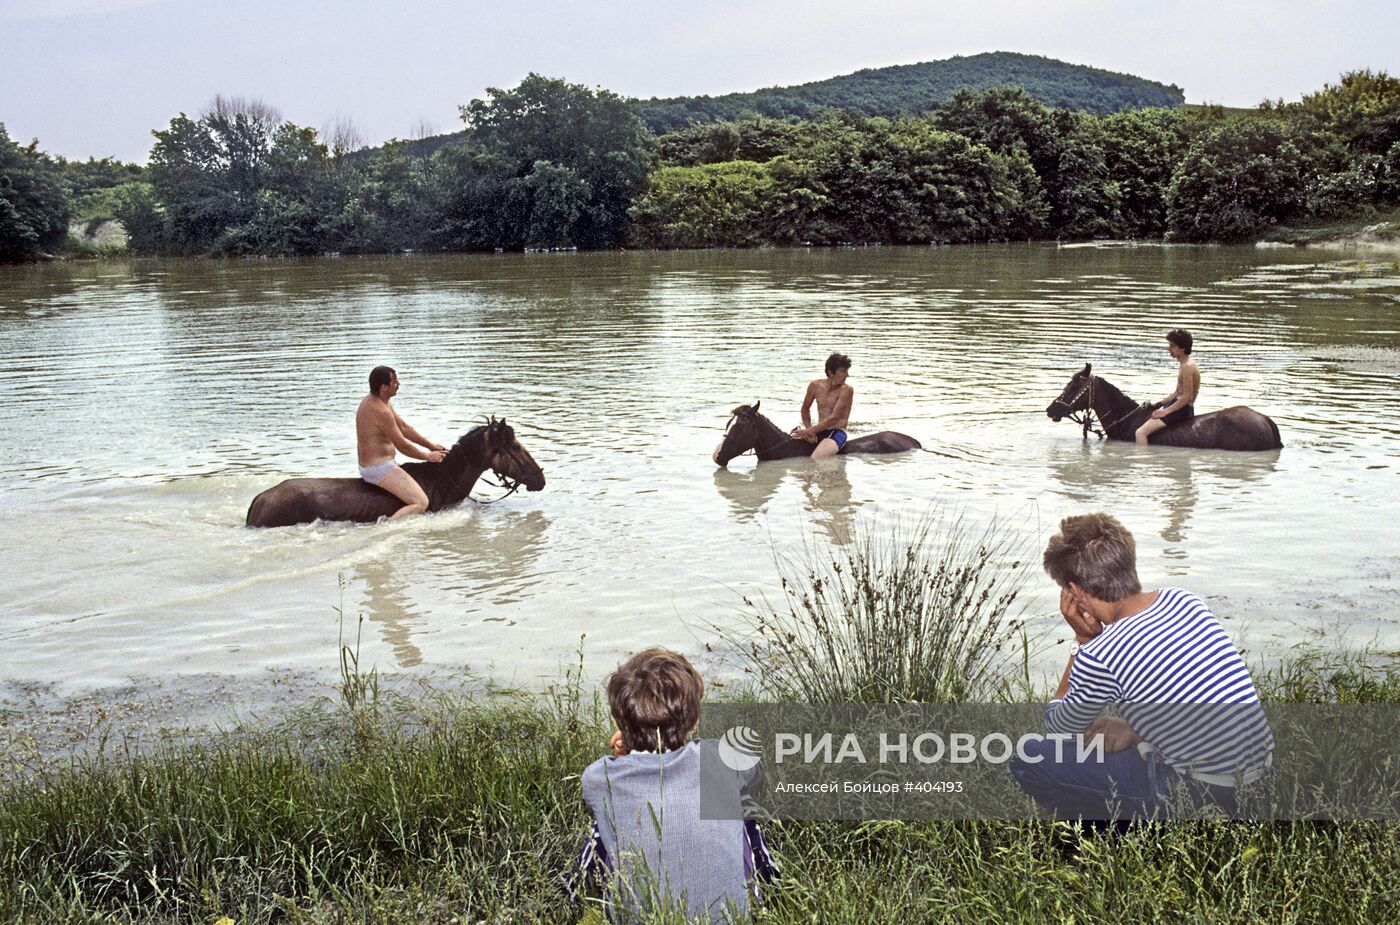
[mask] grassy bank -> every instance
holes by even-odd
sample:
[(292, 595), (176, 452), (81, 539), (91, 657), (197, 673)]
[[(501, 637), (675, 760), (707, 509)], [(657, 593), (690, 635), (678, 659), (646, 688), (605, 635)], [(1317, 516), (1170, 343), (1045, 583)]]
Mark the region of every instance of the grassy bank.
[(1389, 209), (1347, 219), (1276, 227), (1261, 237), (1261, 241), (1298, 245), (1345, 245), (1374, 246), (1400, 250), (1400, 209)]
[[(572, 922), (583, 913), (566, 899), (561, 883), (589, 823), (579, 795), (579, 772), (602, 752), (611, 726), (593, 688), (575, 673), (544, 694), (389, 696), (346, 652), (340, 705), (269, 726), (125, 753), (90, 756), (9, 784), (0, 793), (0, 920), (34, 922), (371, 922)], [(768, 831), (785, 875), (757, 916), (764, 923), (967, 920), (978, 922), (1371, 922), (1400, 920), (1400, 830), (1387, 824), (1184, 823), (1114, 839), (1082, 836), (1063, 822), (881, 822), (862, 823), (775, 822)], [(1017, 685), (993, 682), (1016, 669), (1015, 647), (997, 636), (1024, 570), (991, 536), (965, 535), (954, 545), (919, 530), (800, 563), (785, 575), (786, 600), (752, 606), (751, 697), (800, 690), (871, 690), (872, 664), (905, 666), (902, 684), (872, 689), (878, 699), (899, 700), (916, 691), (1016, 697)], [(1400, 702), (1400, 671), (1395, 660), (1305, 652), (1256, 676), (1266, 697), (1279, 702)], [(769, 638), (812, 632), (806, 647), (827, 655), (809, 659)], [(1001, 654), (968, 651), (957, 625), (1004, 649)], [(883, 632), (884, 645), (870, 646), (861, 634), (833, 637), (850, 625)], [(949, 683), (967, 670), (981, 674), (970, 687)], [(916, 589), (936, 586), (937, 595), (915, 599)]]

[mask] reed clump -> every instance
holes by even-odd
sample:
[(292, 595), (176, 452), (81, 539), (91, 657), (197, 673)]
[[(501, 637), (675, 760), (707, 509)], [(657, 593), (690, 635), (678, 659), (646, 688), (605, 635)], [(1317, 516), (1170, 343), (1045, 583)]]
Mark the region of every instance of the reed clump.
[(851, 544), (834, 548), (804, 546), (799, 556), (777, 557), (781, 598), (748, 597), (737, 628), (715, 626), (715, 631), (737, 654), (763, 697), (778, 701), (826, 703), (987, 702), (1004, 696), (1024, 651), (1020, 599), (1031, 572), (1026, 534), (1000, 519), (978, 527), (956, 513), (942, 513), (880, 529), (868, 523), (858, 528)]

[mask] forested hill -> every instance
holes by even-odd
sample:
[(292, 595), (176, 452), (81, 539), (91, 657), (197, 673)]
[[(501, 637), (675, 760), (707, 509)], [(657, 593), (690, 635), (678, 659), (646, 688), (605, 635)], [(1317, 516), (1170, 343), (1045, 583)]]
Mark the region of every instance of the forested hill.
[(993, 52), (944, 60), (871, 69), (798, 86), (770, 88), (746, 93), (644, 100), (633, 104), (652, 132), (664, 133), (694, 122), (733, 120), (749, 115), (810, 118), (827, 108), (856, 111), (869, 115), (890, 115), (928, 111), (945, 101), (959, 88), (981, 90), (1005, 86), (1019, 86), (1048, 106), (1103, 114), (1148, 107), (1181, 107), (1184, 103), (1183, 89), (1134, 76), (1033, 55), (1004, 52)]

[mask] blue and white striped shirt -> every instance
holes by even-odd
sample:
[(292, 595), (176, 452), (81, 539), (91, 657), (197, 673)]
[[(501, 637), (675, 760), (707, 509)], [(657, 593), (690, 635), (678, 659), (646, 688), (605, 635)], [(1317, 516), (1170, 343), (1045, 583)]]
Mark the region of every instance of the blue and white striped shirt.
[(1044, 721), (1049, 733), (1079, 734), (1111, 704), (1144, 740), (1154, 746), (1168, 764), (1181, 773), (1252, 779), (1269, 763), (1274, 743), (1249, 671), (1223, 627), (1198, 596), (1177, 588), (1164, 588), (1149, 607), (1105, 626), (1101, 634), (1081, 647), (1072, 664), (1066, 696), (1049, 702)]

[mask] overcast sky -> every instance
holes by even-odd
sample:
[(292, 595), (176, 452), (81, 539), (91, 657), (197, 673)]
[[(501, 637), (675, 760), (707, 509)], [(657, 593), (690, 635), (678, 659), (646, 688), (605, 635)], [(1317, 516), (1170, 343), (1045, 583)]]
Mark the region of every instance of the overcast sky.
[(67, 157), (109, 156), (145, 162), (152, 132), (181, 112), (196, 114), (217, 94), (261, 98), (296, 123), (320, 128), (348, 116), (369, 143), (410, 135), (423, 119), (440, 133), (461, 128), (458, 107), (492, 87), (511, 87), (530, 71), (640, 97), (722, 93), (812, 81), (856, 70), (1000, 50), (1039, 54), (1180, 85), (1189, 101), (1248, 106), (1267, 98), (1295, 99), (1350, 70), (1368, 67), (1400, 74), (1400, 8), (1398, 0), (1227, 0), (1142, 3), (1104, 0), (872, 0), (859, 13), (849, 0), (712, 0), (708, 3), (409, 0), (398, 5), (378, 0), (0, 0), (0, 117), (12, 138)]

